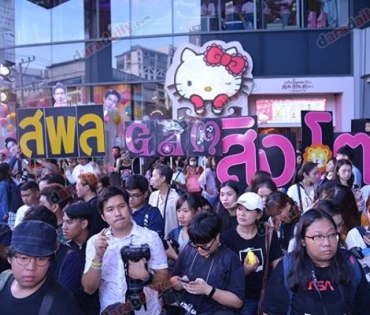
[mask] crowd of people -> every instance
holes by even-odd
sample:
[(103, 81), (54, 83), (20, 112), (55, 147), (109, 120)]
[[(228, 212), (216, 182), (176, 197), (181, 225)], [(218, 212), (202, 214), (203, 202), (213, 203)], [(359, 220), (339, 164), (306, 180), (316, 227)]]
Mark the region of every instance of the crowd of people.
[(297, 170), (293, 183), (287, 187), (277, 187), (271, 174), (262, 170), (257, 170), (247, 188), (235, 181), (218, 182), (216, 157), (160, 158), (149, 165), (144, 174), (139, 174), (132, 160), (117, 147), (113, 148), (114, 166), (102, 169), (89, 157), (58, 161), (38, 160), (31, 162), (24, 158), (15, 139), (6, 139), (7, 154), (0, 166), (0, 300), (1, 314), (18, 314), (26, 310), (34, 314), (204, 314), (240, 314), (244, 315), (267, 314), (370, 314), (370, 288), (361, 262), (370, 246), (370, 202), (368, 186), (362, 187), (361, 172), (352, 165), (353, 150), (347, 146), (339, 149), (336, 158), (329, 160), (322, 175), (314, 162), (302, 162), (301, 154), (297, 154)]

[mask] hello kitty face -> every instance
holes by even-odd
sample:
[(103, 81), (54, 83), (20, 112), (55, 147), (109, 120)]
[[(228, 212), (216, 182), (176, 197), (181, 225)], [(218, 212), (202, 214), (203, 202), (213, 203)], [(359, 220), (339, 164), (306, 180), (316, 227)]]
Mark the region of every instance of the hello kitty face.
[(253, 68), (253, 62), (251, 56), (245, 51), (240, 43), (235, 41), (226, 43), (222, 41), (213, 40), (206, 43), (202, 46), (197, 46), (190, 43), (183, 43), (176, 50), (173, 56), (171, 65), (167, 71), (165, 87), (167, 93), (172, 102), (172, 108), (174, 117), (222, 117), (248, 115), (248, 97), (254, 88), (254, 84), (252, 72)]
[[(182, 62), (177, 69), (175, 76), (175, 84), (177, 92), (184, 98), (189, 99), (196, 94), (205, 101), (213, 101), (218, 95), (223, 94), (230, 98), (240, 91), (242, 84), (242, 73), (236, 75), (230, 72), (229, 69), (221, 64), (213, 66), (205, 61), (205, 54), (197, 54), (187, 47), (183, 52), (181, 58)], [(236, 54), (236, 50), (233, 48), (226, 51), (228, 55)]]

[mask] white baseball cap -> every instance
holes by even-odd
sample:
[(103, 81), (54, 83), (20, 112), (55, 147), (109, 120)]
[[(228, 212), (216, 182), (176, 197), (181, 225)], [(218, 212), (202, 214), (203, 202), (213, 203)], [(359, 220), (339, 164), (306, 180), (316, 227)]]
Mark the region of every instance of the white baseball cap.
[(257, 210), (262, 211), (263, 209), (263, 202), (261, 198), (258, 194), (251, 192), (247, 192), (243, 194), (242, 194), (235, 203), (233, 203), (231, 207), (233, 208), (237, 206), (237, 205), (241, 205), (245, 207), (248, 210)]

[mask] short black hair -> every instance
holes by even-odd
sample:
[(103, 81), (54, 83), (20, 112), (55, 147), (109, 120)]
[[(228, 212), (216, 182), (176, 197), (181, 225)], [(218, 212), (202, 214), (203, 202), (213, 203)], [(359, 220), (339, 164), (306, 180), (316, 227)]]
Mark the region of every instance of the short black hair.
[(63, 89), (63, 90), (66, 94), (67, 90), (66, 86), (62, 83), (59, 82), (55, 84), (52, 88), (52, 95), (54, 95), (56, 91), (56, 89)]
[(98, 210), (100, 214), (104, 214), (104, 206), (107, 201), (113, 197), (118, 196), (122, 196), (127, 204), (129, 204), (129, 195), (125, 189), (123, 187), (122, 189), (115, 187), (108, 187), (103, 190), (98, 199)]
[(39, 190), (39, 185), (34, 181), (28, 181), (24, 183), (20, 188), (21, 191), (31, 190), (34, 191), (39, 191), (40, 189)]
[(337, 154), (340, 154), (348, 156), (348, 159), (351, 161), (353, 161), (355, 154), (354, 149), (352, 149), (349, 145), (345, 145), (345, 146), (340, 147), (337, 152)]
[(188, 231), (189, 237), (191, 241), (195, 244), (205, 244), (215, 239), (217, 235), (221, 232), (221, 219), (214, 212), (208, 211), (202, 211), (193, 217), (189, 226)]
[(9, 142), (13, 142), (17, 144), (18, 144), (18, 142), (15, 138), (11, 137), (7, 137), (4, 141), (5, 143), (5, 147), (8, 148), (8, 144)]
[(48, 184), (42, 189), (40, 193), (41, 195), (46, 197), (47, 201), (51, 204), (58, 204), (60, 208), (62, 210), (65, 206), (73, 201), (72, 195), (69, 190), (65, 187), (59, 184)]
[(137, 174), (136, 174), (129, 176), (126, 180), (125, 184), (125, 188), (128, 190), (131, 190), (138, 189), (143, 193), (147, 192), (149, 187), (148, 181), (144, 176)]
[(172, 179), (173, 173), (172, 169), (167, 165), (162, 164), (159, 164), (153, 168), (155, 169), (159, 172), (160, 176), (164, 176), (167, 184), (170, 184)]
[(111, 96), (111, 94), (116, 96), (118, 100), (117, 99), (117, 103), (119, 103), (121, 99), (121, 95), (120, 92), (115, 89), (109, 89), (105, 91), (104, 98), (105, 100), (110, 94)]
[(93, 211), (90, 205), (86, 202), (82, 201), (80, 201), (67, 205), (63, 212), (71, 219), (80, 219), (87, 220), (88, 222), (88, 227), (89, 229), (91, 224), (92, 218), (92, 211)]
[(49, 224), (55, 228), (56, 229), (58, 228), (57, 219), (56, 215), (46, 207), (44, 205), (40, 205), (38, 206), (29, 208), (25, 214), (23, 221), (35, 220), (44, 222)]
[(104, 188), (108, 187), (110, 183), (109, 182), (109, 177), (107, 175), (103, 175), (98, 178), (98, 183), (101, 183), (103, 187)]
[(46, 181), (48, 185), (49, 184), (59, 184), (63, 186), (66, 184), (65, 179), (62, 175), (58, 174), (48, 174), (44, 176), (39, 180), (42, 181)]

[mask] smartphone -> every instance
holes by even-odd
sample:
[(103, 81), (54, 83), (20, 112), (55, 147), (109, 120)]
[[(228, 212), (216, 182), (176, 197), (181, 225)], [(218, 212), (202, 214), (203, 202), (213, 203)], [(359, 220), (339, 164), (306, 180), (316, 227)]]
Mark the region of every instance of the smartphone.
[(180, 278), (179, 278), (179, 281), (184, 283), (188, 283), (191, 281), (189, 280), (184, 279)]

